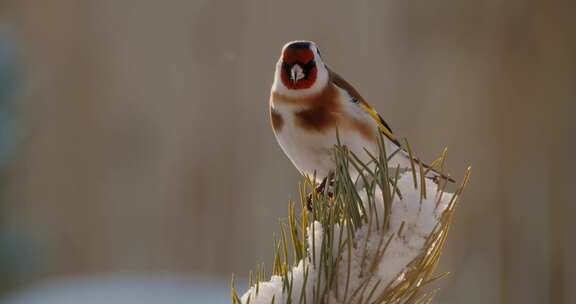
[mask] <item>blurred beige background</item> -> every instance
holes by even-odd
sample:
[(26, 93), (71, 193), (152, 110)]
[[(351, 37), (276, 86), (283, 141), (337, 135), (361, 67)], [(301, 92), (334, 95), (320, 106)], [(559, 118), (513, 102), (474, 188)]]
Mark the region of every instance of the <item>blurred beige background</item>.
[(317, 41), (327, 62), (357, 87), (382, 114), (400, 136), (409, 138), (418, 153), (430, 161), (446, 145), (450, 150), (449, 167), (458, 178), (469, 163), (473, 168), (472, 181), (464, 196), (441, 268), (453, 273), (443, 284), (437, 303), (576, 303), (576, 229), (573, 193), (576, 145), (576, 30), (575, 1), (500, 0), (478, 1), (441, 0), (431, 1), (230, 1), (54, 0), (50, 1), (4, 0), (0, 2), (1, 23), (10, 25), (25, 65), (25, 89), (19, 101), (27, 135), (8, 174), (3, 215), (6, 227), (23, 231), (37, 243), (41, 267), (20, 286), (45, 278), (113, 272), (139, 272), (217, 275), (227, 277), (233, 272), (243, 276), (258, 262), (272, 260), (272, 236), (279, 218), (286, 216), (286, 200), (296, 197), (297, 173), (276, 143), (268, 123), (267, 100), (275, 61), (284, 42), (294, 39), (311, 39)]

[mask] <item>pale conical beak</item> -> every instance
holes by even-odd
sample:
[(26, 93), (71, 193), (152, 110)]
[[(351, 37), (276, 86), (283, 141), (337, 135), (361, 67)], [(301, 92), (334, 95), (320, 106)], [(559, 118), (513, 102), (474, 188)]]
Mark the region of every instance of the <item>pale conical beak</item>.
[(305, 77), (303, 70), (298, 64), (294, 64), (290, 71), (290, 77), (292, 81), (294, 84)]

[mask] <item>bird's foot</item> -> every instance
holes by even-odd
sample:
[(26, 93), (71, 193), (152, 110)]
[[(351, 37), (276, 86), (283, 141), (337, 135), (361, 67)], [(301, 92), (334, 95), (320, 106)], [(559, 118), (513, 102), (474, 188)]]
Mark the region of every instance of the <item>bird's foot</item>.
[[(324, 178), (320, 184), (318, 185), (314, 191), (318, 194), (322, 195), (326, 190), (326, 187), (331, 188), (334, 184), (334, 173), (330, 172), (328, 176)], [(309, 193), (306, 198), (307, 204), (307, 209), (312, 212), (313, 206), (312, 201), (312, 197), (315, 193)], [(327, 191), (326, 194), (327, 195), (329, 199), (333, 199), (334, 195), (332, 191)]]

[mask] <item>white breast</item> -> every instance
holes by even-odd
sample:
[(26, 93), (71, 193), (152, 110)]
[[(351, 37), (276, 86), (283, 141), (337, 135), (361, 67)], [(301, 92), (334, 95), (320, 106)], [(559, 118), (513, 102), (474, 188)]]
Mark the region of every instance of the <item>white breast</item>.
[[(362, 136), (355, 130), (351, 130), (346, 126), (338, 126), (328, 129), (321, 133), (304, 129), (295, 124), (295, 113), (303, 109), (301, 106), (283, 103), (276, 103), (272, 102), (271, 105), (277, 113), (282, 116), (284, 123), (282, 128), (279, 132), (275, 134), (278, 142), (286, 154), (301, 173), (310, 177), (316, 176), (317, 181), (323, 179), (334, 167), (332, 147), (337, 144), (336, 129), (338, 127), (338, 132), (341, 143), (346, 146), (366, 163), (368, 163), (370, 159), (364, 150), (364, 147), (374, 155), (378, 154), (378, 148), (376, 143), (368, 140)], [(376, 132), (378, 129), (377, 125), (367, 113), (351, 102), (346, 101), (341, 109), (342, 113), (336, 113), (336, 115), (344, 115), (353, 116), (359, 119), (366, 120), (373, 124)], [(388, 143), (386, 148), (392, 150), (392, 143)], [(342, 91), (343, 95), (348, 93)]]
[(278, 142), (285, 153), (301, 173), (312, 178), (315, 175), (319, 180), (328, 175), (329, 170), (333, 167), (331, 159), (331, 148), (336, 142), (330, 134), (333, 132), (320, 133), (307, 131), (295, 125), (294, 113), (302, 109), (293, 105), (279, 104), (274, 106), (275, 110), (283, 117), (284, 124), (280, 132), (275, 133)]

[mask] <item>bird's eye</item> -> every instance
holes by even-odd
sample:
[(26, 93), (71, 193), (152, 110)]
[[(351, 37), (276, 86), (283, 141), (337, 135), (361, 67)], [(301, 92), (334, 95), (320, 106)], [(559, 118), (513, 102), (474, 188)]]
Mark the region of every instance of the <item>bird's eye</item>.
[(359, 102), (359, 100), (357, 98), (353, 97), (352, 97), (351, 101), (356, 104), (360, 103)]
[(282, 62), (282, 66), (283, 70), (287, 71), (289, 70), (291, 66), (287, 63), (286, 62)]

